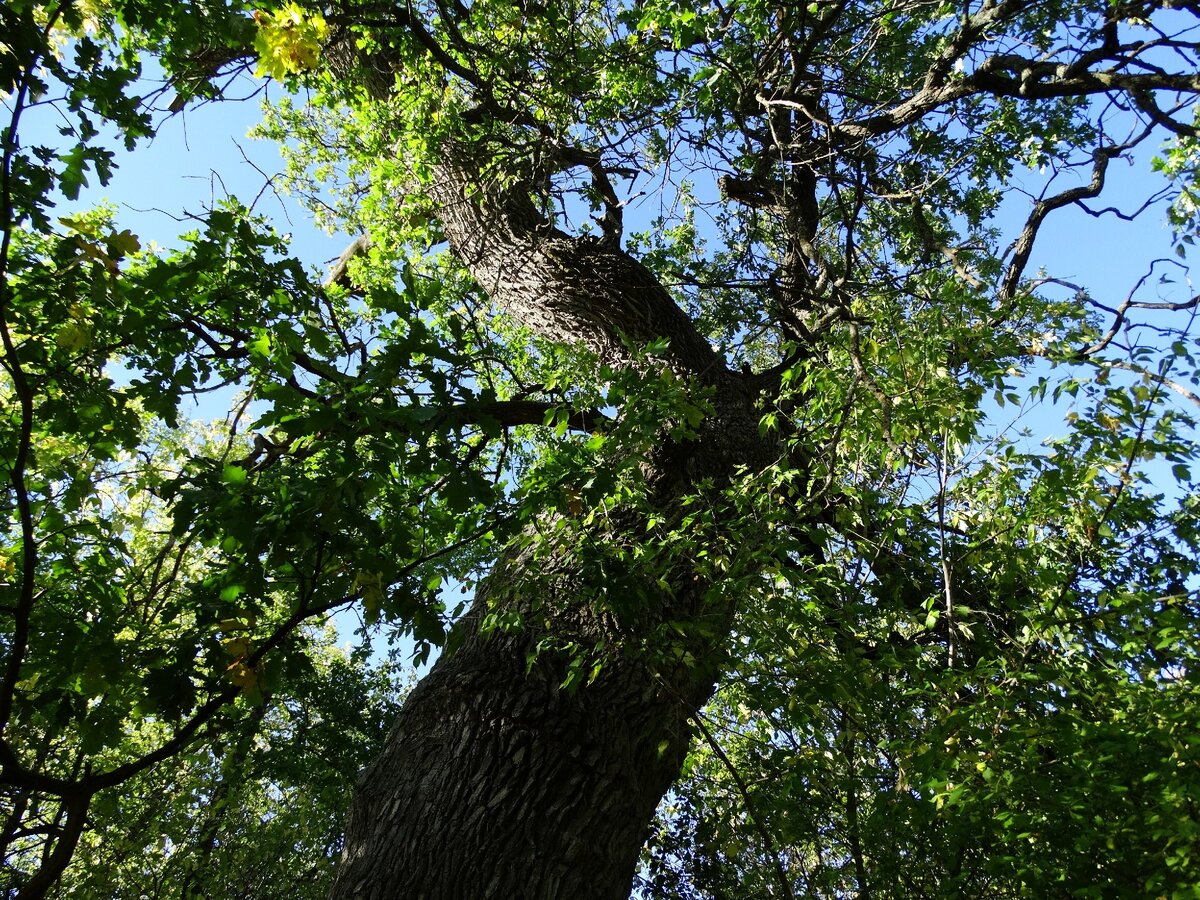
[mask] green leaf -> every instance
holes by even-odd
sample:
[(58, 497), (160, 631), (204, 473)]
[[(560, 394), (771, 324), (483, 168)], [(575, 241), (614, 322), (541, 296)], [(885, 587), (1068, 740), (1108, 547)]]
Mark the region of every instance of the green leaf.
[(224, 464), (222, 471), (222, 479), (226, 484), (237, 485), (243, 484), (247, 481), (248, 475), (248, 471), (244, 466), (236, 464)]

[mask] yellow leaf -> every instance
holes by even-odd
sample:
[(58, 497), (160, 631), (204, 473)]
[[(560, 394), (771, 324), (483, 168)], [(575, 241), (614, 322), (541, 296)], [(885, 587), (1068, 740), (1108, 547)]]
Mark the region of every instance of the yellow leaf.
[(239, 659), (230, 665), (227, 670), (229, 676), (233, 683), (247, 693), (253, 692), (258, 689), (258, 674), (256, 668)]
[(315, 68), (319, 60), (321, 46), (328, 33), (327, 23), (320, 14), (307, 15), (296, 3), (290, 3), (270, 15), (257, 10), (254, 15), (258, 30), (254, 45), (260, 56), (255, 75), (260, 77), (265, 75), (278, 79)]
[(106, 238), (106, 242), (110, 255), (119, 258), (138, 252), (141, 248), (140, 241), (130, 230), (126, 229), (119, 232), (113, 231)]
[(376, 621), (379, 617), (385, 595), (382, 586), (382, 575), (378, 572), (371, 572), (359, 571), (354, 578), (352, 589), (360, 594), (368, 621)]
[(72, 231), (78, 234), (93, 238), (98, 236), (100, 227), (98, 223), (89, 221), (83, 217), (73, 217), (65, 216), (59, 218), (58, 221)]
[(578, 518), (583, 512), (583, 504), (580, 495), (572, 489), (567, 489), (566, 496), (568, 509), (571, 515)]

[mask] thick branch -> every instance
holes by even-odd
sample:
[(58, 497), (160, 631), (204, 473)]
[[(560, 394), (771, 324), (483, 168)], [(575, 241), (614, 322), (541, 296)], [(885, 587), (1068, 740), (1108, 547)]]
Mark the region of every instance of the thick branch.
[[(445, 409), (434, 420), (453, 426), (477, 424), (487, 419), (495, 419), (504, 429), (524, 425), (544, 425), (548, 414), (563, 408), (560, 404), (547, 401), (531, 400), (507, 400), (487, 403), (461, 404)], [(604, 427), (611, 422), (603, 413), (594, 409), (568, 411), (567, 421), (570, 428), (577, 431), (592, 432)]]
[(370, 235), (364, 233), (356, 238), (339, 256), (332, 266), (323, 286), (327, 288), (335, 285), (344, 286), (350, 286), (348, 271), (350, 263), (369, 250), (372, 242)]
[(45, 859), (37, 872), (22, 888), (17, 896), (17, 900), (40, 900), (48, 894), (71, 860), (87, 820), (87, 811), (91, 798), (91, 794), (82, 794), (68, 800), (65, 804), (66, 820), (58, 835), (53, 852)]
[(712, 382), (725, 373), (723, 363), (659, 281), (641, 263), (609, 242), (569, 236), (541, 217), (522, 185), (505, 188), (480, 184), (481, 160), (474, 159), (468, 147), (448, 145), (431, 190), (444, 230), (457, 256), (499, 308), (542, 337), (565, 343), (580, 342), (612, 362), (629, 361), (637, 349), (664, 337), (670, 340), (669, 356), (680, 370)]
[[(933, 86), (926, 86), (889, 108), (858, 119), (828, 125), (834, 144), (856, 144), (891, 133), (916, 122), (933, 111), (970, 96), (981, 94), (1030, 100), (1124, 93), (1135, 98), (1149, 96), (1156, 91), (1169, 91), (1192, 95), (1200, 93), (1200, 75), (1151, 72), (1133, 73), (1119, 71), (1117, 67), (1099, 71), (1073, 72), (1071, 67), (1059, 64), (1035, 62), (1014, 54), (998, 54), (988, 58), (972, 73), (961, 78), (940, 83), (933, 78)], [(799, 108), (800, 104), (781, 100), (776, 102)]]

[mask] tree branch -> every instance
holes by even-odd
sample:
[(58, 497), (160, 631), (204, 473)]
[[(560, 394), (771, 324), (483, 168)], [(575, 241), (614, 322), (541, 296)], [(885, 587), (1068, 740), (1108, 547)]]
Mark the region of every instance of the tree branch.
[(1097, 197), (1103, 190), (1108, 166), (1113, 158), (1137, 145), (1149, 135), (1151, 128), (1147, 127), (1135, 137), (1120, 144), (1097, 147), (1092, 154), (1092, 174), (1088, 184), (1071, 188), (1049, 198), (1036, 201), (1022, 230), (1012, 245), (1013, 257), (1006, 270), (998, 292), (998, 300), (1001, 305), (1009, 303), (1016, 296), (1019, 284), (1027, 265), (1040, 229), (1047, 216), (1052, 212), (1066, 206)]
[(693, 714), (692, 719), (707, 744), (732, 778), (742, 799), (749, 817), (759, 835), (763, 845), (763, 851), (772, 862), (772, 872), (784, 898), (790, 898), (794, 896), (773, 838), (765, 823), (755, 807), (747, 783), (704, 723), (703, 711)]

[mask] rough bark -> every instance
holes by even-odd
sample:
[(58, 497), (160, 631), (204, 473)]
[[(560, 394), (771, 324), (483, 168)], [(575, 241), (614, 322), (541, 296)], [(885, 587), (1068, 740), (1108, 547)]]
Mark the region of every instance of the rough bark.
[(726, 373), (722, 361), (655, 277), (634, 258), (601, 240), (571, 236), (559, 230), (538, 213), (528, 195), (519, 189), (489, 188), (472, 180), (479, 167), (467, 149), (450, 147), (430, 189), (446, 233), (455, 252), (497, 306), (544, 337), (569, 343), (583, 343), (616, 365), (628, 358), (627, 342), (635, 347), (666, 336), (671, 341), (670, 360), (684, 374), (692, 374), (707, 382), (719, 382)]
[[(527, 548), (506, 554), (476, 595), (463, 644), (443, 656), (409, 697), (378, 760), (363, 775), (356, 794), (334, 898), (626, 898), (654, 809), (678, 773), (690, 739), (690, 718), (710, 696), (719, 670), (721, 632), (686, 647), (696, 665), (673, 664), (643, 640), (664, 620), (693, 621), (702, 616), (727, 625), (732, 611), (705, 600), (706, 586), (683, 560), (669, 577), (670, 591), (647, 585), (636, 623), (615, 622), (600, 601), (603, 585), (589, 584), (568, 552), (548, 562)], [(742, 377), (730, 372), (648, 269), (609, 243), (567, 235), (544, 222), (521, 191), (486, 193), (470, 181), (471, 166), (462, 151), (449, 150), (432, 192), (451, 246), (498, 307), (550, 339), (584, 343), (616, 365), (629, 359), (628, 347), (662, 337), (670, 338), (669, 366), (712, 389), (715, 412), (701, 427), (698, 441), (662, 447), (646, 465), (658, 503), (666, 509), (703, 478), (721, 482), (740, 464), (769, 464), (776, 448), (758, 438), (753, 401)], [(562, 690), (563, 659), (549, 652), (527, 665), (538, 641), (545, 638), (611, 647), (597, 680), (572, 691)], [(539, 612), (522, 631), (481, 635), (474, 627), (491, 602)]]
[[(688, 716), (712, 691), (712, 668), (664, 672), (633, 653), (610, 658), (596, 681), (571, 693), (560, 688), (563, 671), (552, 656), (525, 670), (536, 634), (526, 630), (507, 634), (471, 635), (456, 652), (443, 658), (411, 694), (379, 759), (364, 775), (359, 788), (335, 896), (363, 898), (529, 897), (627, 898), (636, 860), (655, 806), (675, 778), (688, 745)], [(515, 558), (513, 571), (493, 577), (490, 590), (511, 579), (519, 584), (524, 559)]]

